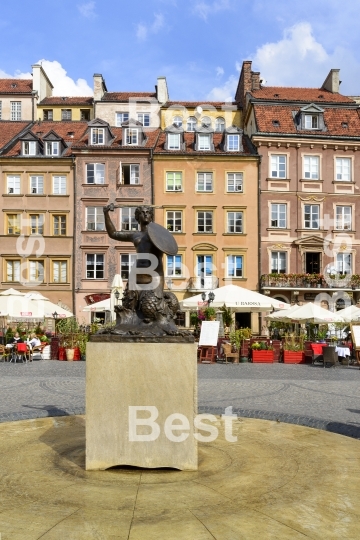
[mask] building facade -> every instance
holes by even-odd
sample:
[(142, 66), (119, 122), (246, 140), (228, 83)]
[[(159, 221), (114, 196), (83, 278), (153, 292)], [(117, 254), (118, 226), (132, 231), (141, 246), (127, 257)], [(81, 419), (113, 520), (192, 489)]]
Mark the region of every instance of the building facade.
[(92, 97), (59, 97), (51, 96), (45, 98), (39, 102), (37, 107), (38, 115), (38, 119), (46, 121), (91, 121), (94, 117), (94, 101)]

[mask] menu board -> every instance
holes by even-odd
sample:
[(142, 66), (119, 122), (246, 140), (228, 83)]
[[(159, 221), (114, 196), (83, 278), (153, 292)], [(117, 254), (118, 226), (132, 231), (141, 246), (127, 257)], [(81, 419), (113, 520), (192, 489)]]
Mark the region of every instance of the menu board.
[(217, 346), (219, 330), (220, 321), (203, 321), (201, 325), (201, 330), (199, 342), (199, 346)]
[(360, 323), (351, 323), (351, 329), (353, 344), (355, 349), (360, 349)]

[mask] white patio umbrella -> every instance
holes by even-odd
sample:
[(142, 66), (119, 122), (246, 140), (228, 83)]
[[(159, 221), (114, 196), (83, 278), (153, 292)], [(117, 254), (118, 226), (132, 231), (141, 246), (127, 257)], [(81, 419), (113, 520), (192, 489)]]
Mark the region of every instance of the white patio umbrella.
[(85, 307), (82, 311), (88, 312), (103, 311), (111, 311), (110, 298), (107, 298), (107, 299), (94, 303)]
[(301, 306), (295, 306), (289, 310), (284, 312), (277, 317), (268, 316), (268, 319), (272, 320), (276, 320), (284, 322), (300, 323), (311, 322), (317, 324), (326, 324), (336, 322), (343, 322), (343, 318), (336, 313), (327, 310), (316, 304), (310, 302)]
[[(273, 309), (285, 309), (290, 307), (290, 304), (275, 299), (247, 289), (234, 285), (227, 285), (213, 290), (215, 297), (214, 301), (210, 303), (212, 307), (221, 307), (224, 305), (236, 312), (259, 312), (270, 311)], [(199, 295), (184, 299), (180, 303), (181, 309), (196, 309), (204, 304), (200, 293)]]
[(44, 318), (53, 318), (53, 315), (56, 311), (58, 318), (68, 318), (74, 316), (72, 312), (63, 308), (59, 305), (52, 302), (41, 294), (36, 292), (30, 292), (25, 294), (22, 300), (27, 309), (28, 313), (32, 313), (29, 317)]
[[(111, 319), (113, 322), (116, 318), (116, 315), (114, 309), (115, 305), (120, 305), (122, 304), (123, 292), (123, 282), (120, 274), (115, 274), (111, 287), (110, 303)], [(115, 295), (116, 291), (117, 292), (119, 293), (119, 297), (118, 302)]]
[(341, 310), (337, 311), (337, 315), (341, 316), (345, 322), (357, 321), (360, 320), (360, 308), (355, 306), (356, 305), (351, 305)]
[(281, 321), (283, 317), (290, 317), (293, 312), (301, 306), (295, 305), (294, 305), (289, 308), (276, 311), (266, 316), (265, 317), (266, 320), (270, 320)]

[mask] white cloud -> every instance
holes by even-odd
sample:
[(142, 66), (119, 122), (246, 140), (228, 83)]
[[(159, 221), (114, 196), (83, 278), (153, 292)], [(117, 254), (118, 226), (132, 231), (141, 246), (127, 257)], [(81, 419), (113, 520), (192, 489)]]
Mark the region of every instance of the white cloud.
[(154, 20), (152, 24), (146, 25), (143, 23), (139, 23), (137, 26), (136, 35), (139, 41), (145, 41), (150, 33), (153, 34), (157, 34), (160, 30), (160, 29), (164, 27), (164, 16), (160, 13), (156, 13), (154, 16)]
[(223, 85), (218, 87), (214, 87), (207, 95), (206, 99), (210, 101), (218, 101), (222, 102), (229, 101), (233, 101), (235, 93), (237, 87), (238, 79), (235, 75), (231, 75), (228, 79)]
[(154, 22), (151, 27), (151, 31), (154, 33), (157, 33), (164, 25), (164, 18), (162, 14), (160, 13), (156, 14), (155, 13), (155, 18)]
[(96, 17), (95, 8), (95, 3), (94, 1), (90, 1), (90, 2), (78, 5), (77, 7), (81, 15), (87, 18), (94, 18)]
[(214, 14), (218, 12), (223, 10), (230, 9), (230, 5), (229, 0), (218, 0), (211, 3), (208, 3), (204, 1), (197, 2), (193, 8), (193, 12), (201, 18), (206, 21), (209, 14)]
[(75, 80), (68, 76), (66, 71), (58, 61), (51, 61), (43, 59), (37, 63), (41, 63), (44, 70), (48, 76), (54, 87), (53, 92), (53, 96), (89, 96), (93, 95), (93, 91), (85, 79), (80, 78), (75, 81)]
[(216, 70), (216, 76), (219, 77), (223, 76), (224, 74), (224, 69), (221, 67), (217, 67)]
[(137, 28), (136, 35), (139, 41), (143, 41), (146, 40), (147, 36), (147, 27), (141, 23), (137, 25)]
[(3, 78), (6, 79), (16, 78), (21, 79), (30, 79), (32, 78), (32, 74), (29, 72), (21, 72), (18, 70), (12, 75), (7, 73), (4, 71), (0, 69), (0, 78), (3, 79)]

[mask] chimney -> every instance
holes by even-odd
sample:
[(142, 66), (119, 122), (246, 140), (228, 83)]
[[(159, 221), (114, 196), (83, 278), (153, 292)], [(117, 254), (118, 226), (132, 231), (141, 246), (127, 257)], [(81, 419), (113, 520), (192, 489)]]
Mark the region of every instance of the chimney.
[(260, 88), (260, 72), (251, 72), (251, 89), (252, 91), (261, 89)]
[(245, 97), (246, 93), (251, 91), (252, 89), (251, 61), (243, 61), (242, 68), (237, 88), (235, 95), (235, 99), (241, 106), (245, 106)]
[(325, 90), (329, 91), (332, 93), (339, 93), (339, 89), (340, 85), (339, 76), (340, 69), (331, 69), (321, 88)]
[(157, 99), (159, 103), (163, 104), (167, 102), (169, 99), (166, 77), (162, 76), (157, 77), (156, 93)]
[(33, 87), (33, 91), (37, 92), (40, 103), (44, 98), (52, 96), (53, 86), (46, 73), (40, 64), (32, 64)]
[(107, 90), (106, 84), (101, 74), (94, 74), (93, 76), (94, 92), (94, 101), (100, 101), (104, 95)]

